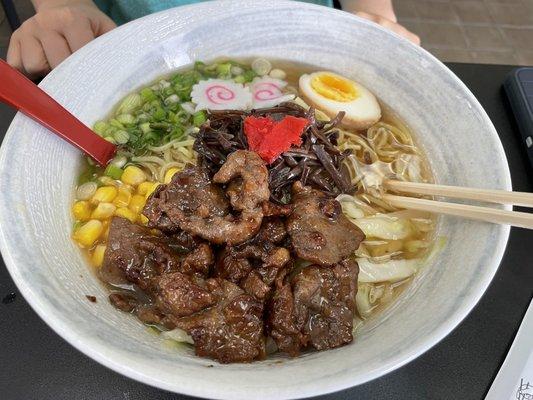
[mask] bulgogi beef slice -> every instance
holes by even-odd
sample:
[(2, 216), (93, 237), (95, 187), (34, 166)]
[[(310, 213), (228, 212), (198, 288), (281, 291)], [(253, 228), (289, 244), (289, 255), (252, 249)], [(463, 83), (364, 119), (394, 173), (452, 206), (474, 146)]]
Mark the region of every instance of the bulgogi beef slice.
[(276, 283), (277, 286), (268, 304), (267, 326), (267, 331), (277, 344), (279, 351), (284, 352), (293, 357), (298, 355), (301, 347), (306, 345), (303, 334), (297, 326), (296, 322), (294, 302), (294, 298), (290, 282), (288, 280), (282, 284)]
[(265, 283), (259, 273), (255, 271), (251, 271), (240, 283), (240, 287), (247, 293), (251, 295), (260, 300), (265, 300), (271, 288), (267, 283)]
[(320, 350), (338, 347), (351, 342), (353, 338), (353, 322), (355, 311), (355, 298), (357, 291), (358, 264), (354, 261), (346, 260), (332, 267), (316, 266), (305, 268), (292, 279), (297, 324), (309, 342), (315, 349)]
[(188, 276), (180, 272), (174, 272), (169, 274), (164, 274), (157, 279), (155, 284), (156, 304), (160, 311), (165, 314), (170, 314), (176, 317), (180, 317), (187, 316), (211, 306), (216, 303), (216, 298), (207, 288), (203, 279), (192, 276)]
[(355, 298), (357, 291), (357, 285), (358, 267), (355, 261), (345, 260), (333, 266), (323, 266), (313, 265), (304, 268), (290, 280), (286, 279), (283, 283), (278, 285), (269, 305), (268, 322), (267, 326), (270, 334), (277, 344), (279, 349), (293, 356), (297, 355), (301, 347), (311, 346), (318, 350), (328, 349), (338, 347), (351, 342), (353, 338), (352, 332), (355, 309)]
[(226, 193), (230, 199), (232, 205), (235, 210), (251, 210), (262, 206), (262, 203), (268, 201), (270, 195), (268, 179), (268, 171), (263, 161), (256, 152), (241, 150), (237, 150), (229, 155), (226, 161), (219, 170), (213, 177), (213, 182), (225, 184), (229, 183)]
[(364, 233), (343, 214), (340, 204), (334, 199), (322, 192), (308, 187), (304, 187), (299, 181), (293, 185), (293, 193), (292, 202), (294, 206), (294, 210), (287, 220), (287, 228), (295, 253), (303, 259), (322, 265), (331, 265), (339, 262), (353, 253), (364, 239)]
[(177, 232), (186, 215), (196, 215), (204, 219), (210, 216), (225, 216), (229, 210), (229, 203), (220, 187), (212, 184), (206, 171), (200, 167), (189, 165), (186, 169), (174, 175), (170, 183), (166, 185), (160, 185), (148, 199), (142, 213), (149, 219), (148, 227), (160, 229), (165, 232)]
[(196, 273), (206, 277), (208, 276), (210, 268), (215, 262), (215, 257), (213, 251), (208, 243), (201, 243), (188, 254), (184, 258), (181, 263), (181, 271), (187, 274), (191, 274)]
[(114, 217), (111, 222), (107, 246), (102, 267), (99, 272), (101, 279), (105, 282), (115, 286), (130, 283), (137, 284), (140, 288), (145, 289), (149, 287), (151, 279), (162, 273), (178, 269), (180, 264), (180, 255), (171, 248), (171, 240), (167, 237), (154, 235), (148, 228), (134, 224), (125, 218)]
[(230, 246), (226, 246), (218, 255), (214, 270), (214, 276), (228, 280), (233, 283), (237, 284), (249, 274), (253, 267), (247, 257), (243, 256), (237, 248)]
[(254, 237), (253, 242), (259, 244), (267, 242), (271, 242), (275, 244), (281, 243), (286, 237), (287, 233), (284, 221), (280, 218), (272, 217), (264, 218), (264, 219), (258, 234)]
[(256, 243), (254, 238), (252, 242), (238, 246), (232, 247), (228, 246), (222, 250), (215, 266), (215, 276), (224, 278), (240, 286), (248, 293), (261, 300), (265, 298), (279, 273), (288, 266), (291, 259), (290, 253), (286, 248), (278, 247), (271, 242), (267, 241)]
[(195, 351), (198, 356), (212, 358), (222, 363), (243, 362), (250, 362), (254, 360), (263, 358), (265, 354), (265, 343), (263, 323), (263, 303), (245, 293), (236, 285), (226, 280), (218, 278), (207, 279), (206, 284), (212, 295), (217, 298), (217, 303), (213, 306), (195, 314), (175, 320), (177, 326), (190, 334), (194, 342)]
[[(240, 211), (235, 215), (232, 211), (228, 200), (221, 187), (210, 181), (208, 174), (202, 167), (191, 166), (174, 175), (169, 185), (160, 185), (149, 198), (143, 212), (149, 221), (148, 225), (168, 232), (185, 231), (192, 235), (200, 237), (212, 243), (220, 244), (224, 243), (235, 244), (244, 242), (254, 236), (260, 228), (263, 216), (260, 206), (251, 209), (241, 207), (249, 204), (248, 198), (230, 192), (230, 199), (237, 207), (233, 211)], [(253, 202), (264, 196), (253, 197)], [(266, 190), (268, 190), (268, 182), (265, 182)], [(246, 186), (243, 181), (243, 190)]]
[(109, 300), (112, 305), (116, 308), (124, 312), (130, 312), (134, 311), (138, 304), (137, 297), (132, 294), (124, 292), (116, 292), (109, 295)]
[(177, 250), (184, 252), (188, 252), (192, 250), (202, 243), (201, 239), (192, 235), (187, 232), (179, 230), (179, 232), (171, 234), (171, 238), (174, 246)]

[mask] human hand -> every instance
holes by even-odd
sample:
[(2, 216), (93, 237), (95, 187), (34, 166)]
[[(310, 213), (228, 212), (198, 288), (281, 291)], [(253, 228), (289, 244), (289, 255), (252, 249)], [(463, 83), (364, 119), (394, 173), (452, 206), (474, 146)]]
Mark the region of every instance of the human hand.
[(358, 16), (376, 23), (406, 38), (415, 44), (420, 46), (420, 40), (419, 36), (411, 32), (403, 26), (398, 23), (394, 21), (384, 17), (376, 14), (359, 11), (354, 14)]
[(14, 32), (11, 37), (7, 57), (7, 62), (31, 78), (44, 76), (71, 54), (95, 38), (116, 27), (115, 23), (97, 8), (91, 0), (42, 0), (39, 2), (35, 2), (37, 11), (35, 15), (23, 23), (21, 27)]

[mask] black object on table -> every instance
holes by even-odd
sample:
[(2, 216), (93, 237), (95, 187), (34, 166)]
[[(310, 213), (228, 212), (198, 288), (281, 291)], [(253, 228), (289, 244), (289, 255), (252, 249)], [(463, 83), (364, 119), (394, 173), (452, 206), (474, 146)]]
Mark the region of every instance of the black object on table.
[(13, 0), (0, 0), (1, 4), (9, 24), (12, 31), (16, 30), (21, 25), (19, 17), (17, 13), (14, 5)]
[[(385, 376), (365, 384), (340, 392), (315, 398), (322, 400), (375, 399), (444, 399), (479, 400), (483, 399), (507, 352), (533, 294), (533, 231), (513, 228), (503, 261), (491, 285), (472, 313), (444, 340), (429, 351), (409, 364)], [(186, 400), (190, 397), (165, 392), (128, 379), (96, 363), (73, 348), (52, 331), (31, 309), (18, 292), (4, 266), (0, 264), (0, 297), (3, 301), (0, 305), (0, 398), (12, 400), (40, 399), (44, 400), (79, 399), (126, 399), (130, 400), (165, 399)], [(501, 87), (512, 67), (466, 64), (449, 64), (450, 68), (462, 79), (480, 101), (492, 120), (499, 134), (509, 160), (514, 190), (533, 192), (533, 177), (528, 175), (528, 161)], [(0, 105), (0, 139), (15, 113)]]

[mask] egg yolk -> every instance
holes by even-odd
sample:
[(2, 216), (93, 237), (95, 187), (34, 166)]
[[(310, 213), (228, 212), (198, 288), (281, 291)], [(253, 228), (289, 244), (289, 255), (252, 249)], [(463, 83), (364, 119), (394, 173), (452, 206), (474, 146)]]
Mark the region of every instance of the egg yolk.
[(351, 81), (342, 77), (328, 74), (319, 74), (312, 78), (311, 83), (311, 87), (315, 92), (328, 99), (340, 102), (349, 102), (355, 100), (358, 96), (354, 83)]

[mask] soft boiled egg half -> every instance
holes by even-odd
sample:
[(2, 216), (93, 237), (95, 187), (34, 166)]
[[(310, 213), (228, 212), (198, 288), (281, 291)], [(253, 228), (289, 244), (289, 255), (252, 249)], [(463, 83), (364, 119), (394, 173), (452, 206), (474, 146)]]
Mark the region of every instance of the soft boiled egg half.
[(321, 71), (302, 75), (299, 80), (299, 85), (300, 93), (306, 102), (310, 105), (322, 111), (332, 119), (341, 111), (345, 111), (345, 116), (342, 121), (342, 125), (348, 128), (359, 130), (367, 129), (381, 118), (381, 110), (378, 101), (370, 91), (360, 84), (354, 81), (332, 72), (326, 71)]

